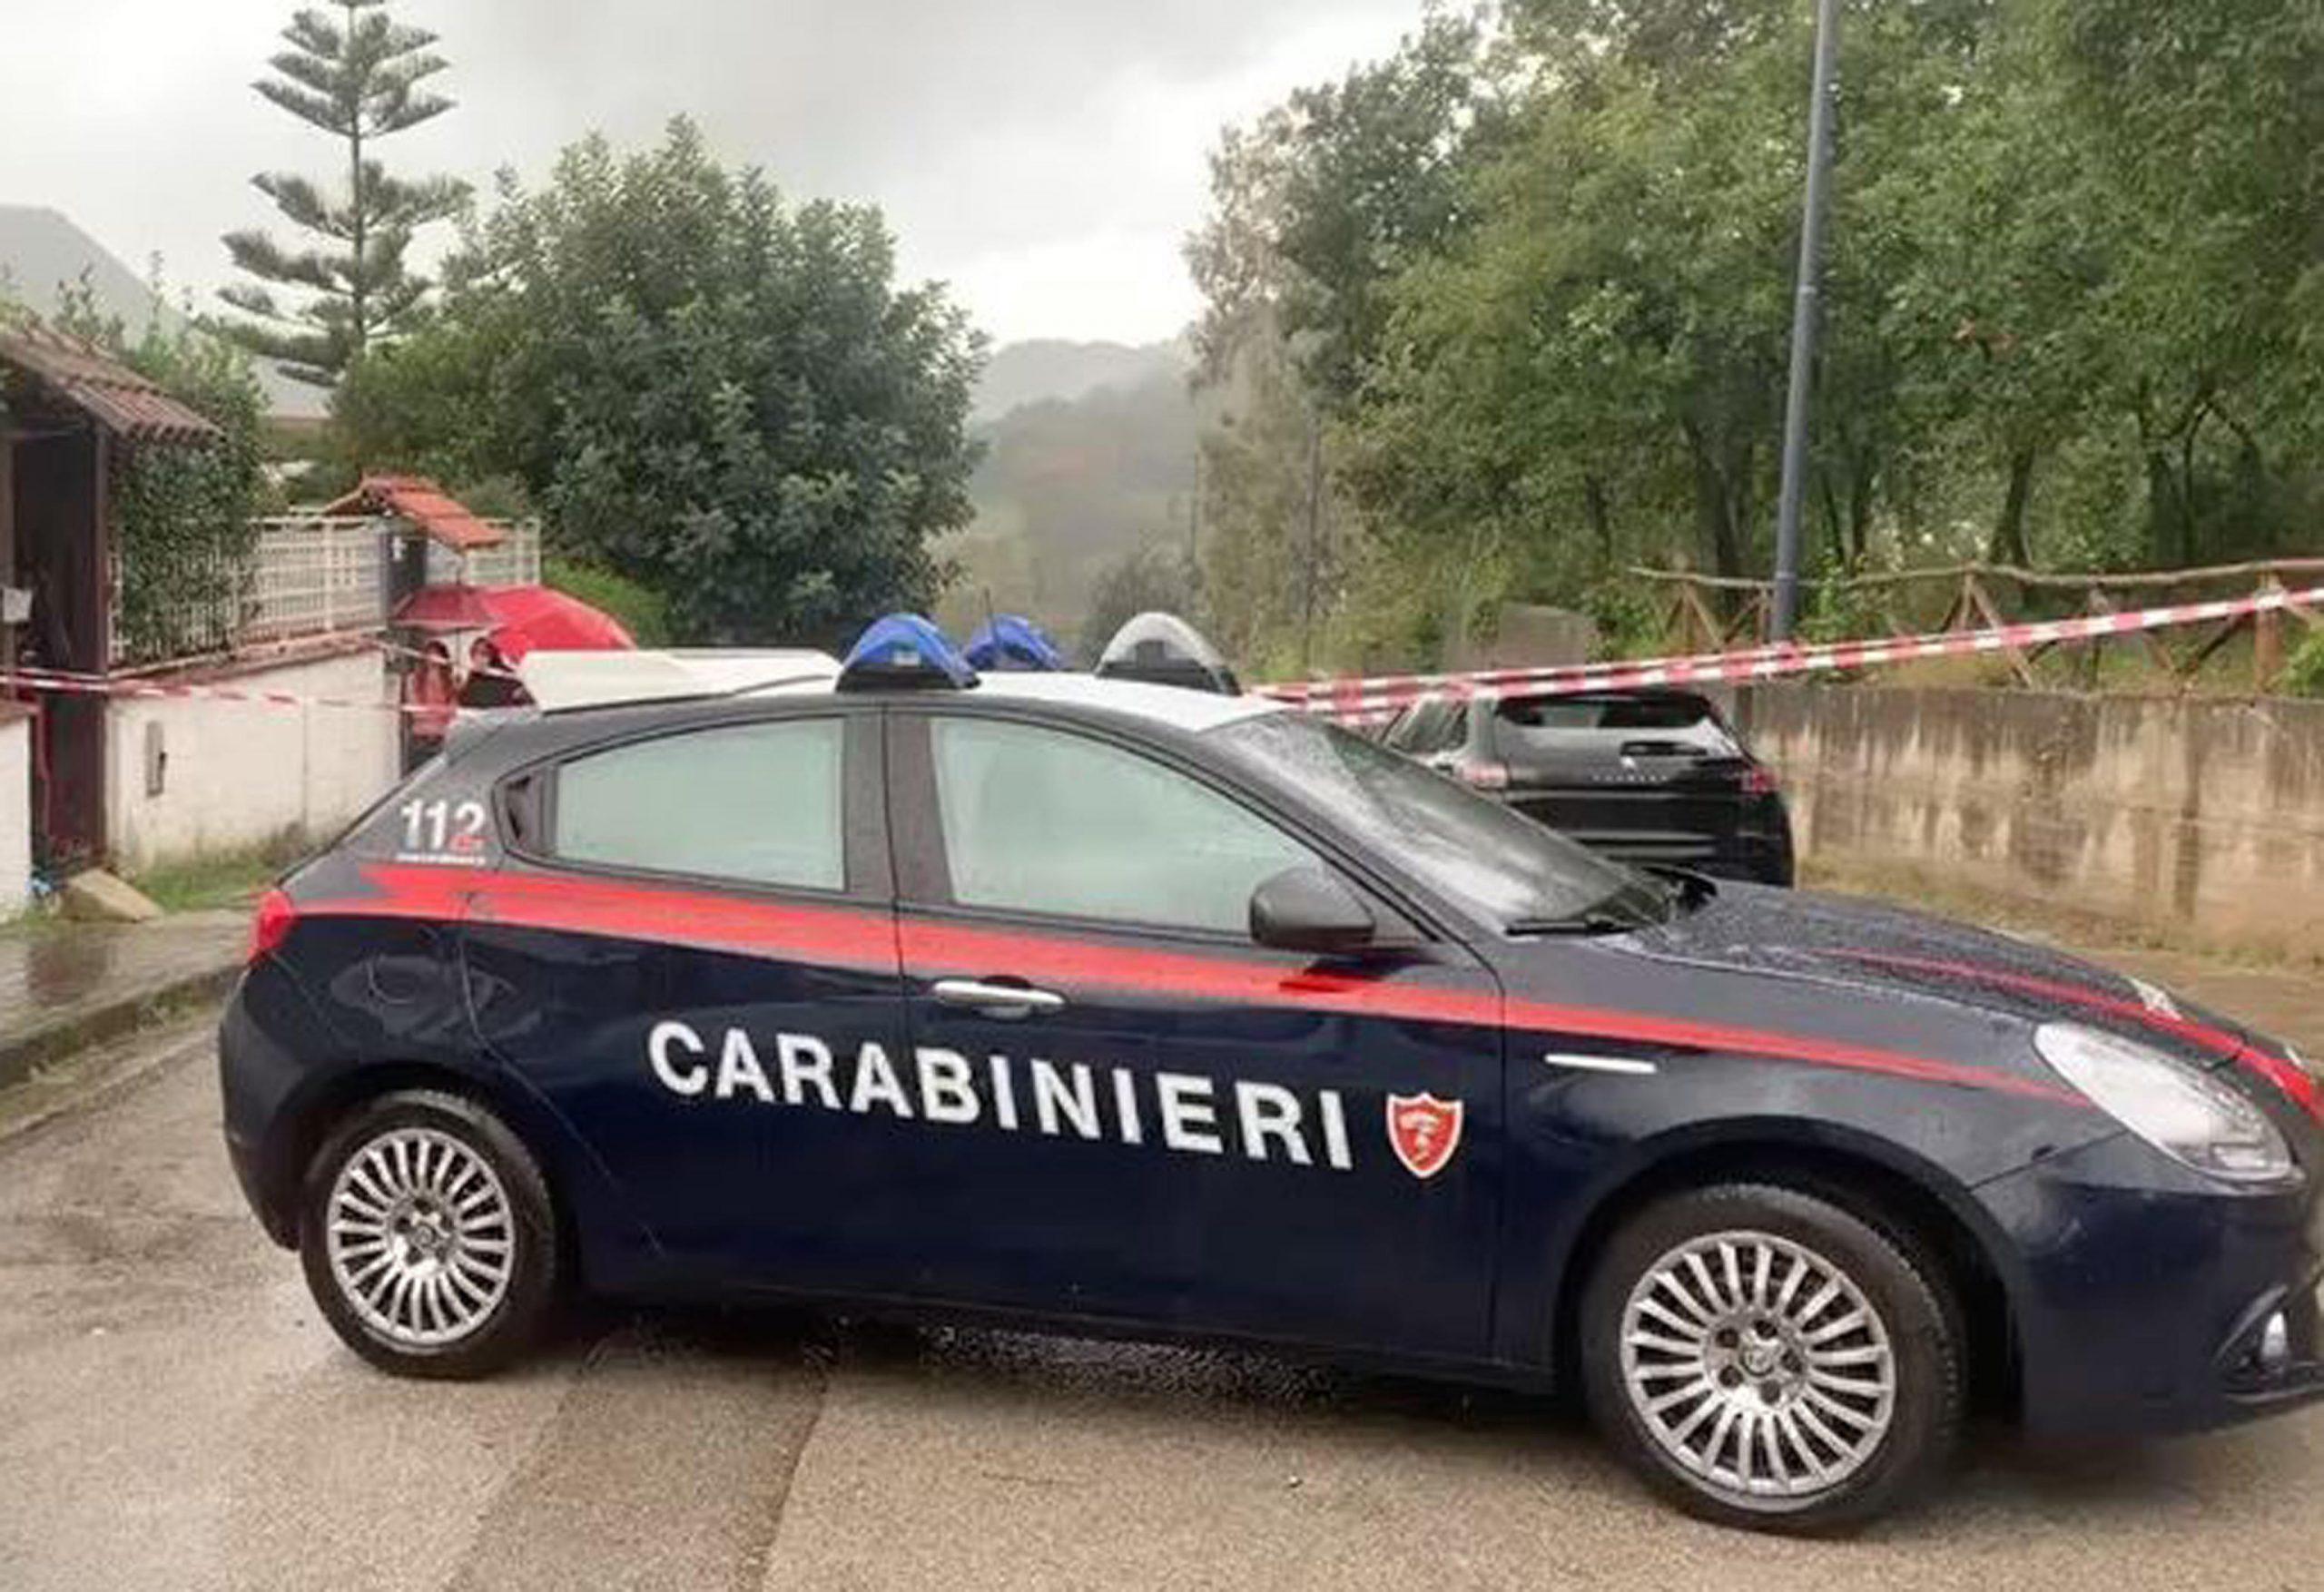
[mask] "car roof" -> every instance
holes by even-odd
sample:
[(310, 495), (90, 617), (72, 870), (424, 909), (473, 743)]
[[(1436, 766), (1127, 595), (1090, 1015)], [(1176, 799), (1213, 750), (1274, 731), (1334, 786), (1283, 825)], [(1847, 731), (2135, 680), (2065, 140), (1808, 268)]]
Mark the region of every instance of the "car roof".
[(974, 690), (961, 694), (963, 700), (997, 700), (1099, 710), (1156, 722), (1194, 734), (1254, 718), (1288, 711), (1281, 703), (1251, 694), (1229, 695), (1137, 681), (1105, 678), (1082, 673), (1027, 672), (983, 673)]
[(759, 650), (566, 651), (536, 649), (517, 665), (518, 676), (536, 704), (547, 712), (734, 694), (799, 683), (828, 685), (840, 668), (837, 660), (823, 653), (803, 649)]
[(974, 686), (960, 691), (939, 687), (890, 686), (842, 693), (832, 669), (810, 664), (796, 671), (774, 669), (760, 679), (720, 680), (716, 670), (701, 674), (690, 683), (656, 675), (635, 695), (615, 689), (599, 694), (577, 691), (554, 710), (543, 705), (522, 710), (517, 718), (546, 728), (553, 724), (586, 734), (602, 726), (636, 727), (684, 722), (753, 704), (846, 704), (878, 702), (891, 705), (960, 705), (971, 710), (1015, 705), (1056, 709), (1073, 716), (1109, 717), (1189, 734), (1289, 711), (1281, 703), (1256, 695), (1228, 695), (1075, 673), (993, 671), (982, 673)]

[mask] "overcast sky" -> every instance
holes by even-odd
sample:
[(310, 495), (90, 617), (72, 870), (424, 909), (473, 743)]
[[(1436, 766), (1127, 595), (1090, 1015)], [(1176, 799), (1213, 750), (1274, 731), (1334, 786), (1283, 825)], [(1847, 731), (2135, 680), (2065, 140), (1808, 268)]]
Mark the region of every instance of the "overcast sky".
[[(625, 145), (651, 140), (672, 113), (693, 113), (724, 156), (762, 165), (791, 193), (872, 200), (884, 207), (911, 276), (948, 279), (983, 327), (1002, 341), (1037, 336), (1148, 340), (1176, 332), (1197, 309), (1177, 245), (1206, 208), (1206, 157), (1223, 122), (1247, 118), (1295, 87), (1385, 53), (1419, 19), (1421, 0), (398, 0), (396, 14), (439, 32), (453, 68), (438, 81), (459, 108), (386, 146), (392, 170), (448, 171), (484, 184), (502, 164), (537, 181), (560, 146), (596, 128)], [(334, 170), (327, 139), (263, 102), (247, 86), (273, 50), (290, 0), (73, 0), (62, 5), (11, 5), (0, 58), (0, 201), (61, 209), (139, 271), (157, 251), (171, 281), (206, 292), (226, 275), (220, 233), (276, 218), (246, 180), (259, 169)]]

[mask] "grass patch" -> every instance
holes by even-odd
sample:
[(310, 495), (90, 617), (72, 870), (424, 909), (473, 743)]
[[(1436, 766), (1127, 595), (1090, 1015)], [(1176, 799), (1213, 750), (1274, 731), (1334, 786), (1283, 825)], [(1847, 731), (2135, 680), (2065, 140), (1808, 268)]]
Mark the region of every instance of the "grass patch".
[(166, 864), (133, 878), (130, 882), (168, 913), (245, 909), (252, 905), (260, 893), (288, 866), (305, 853), (305, 843), (282, 840), (252, 850)]

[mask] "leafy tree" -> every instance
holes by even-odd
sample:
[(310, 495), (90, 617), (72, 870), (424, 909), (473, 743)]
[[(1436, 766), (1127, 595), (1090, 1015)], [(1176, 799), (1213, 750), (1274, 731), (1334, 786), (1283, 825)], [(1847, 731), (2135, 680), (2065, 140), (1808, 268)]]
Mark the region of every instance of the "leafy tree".
[(379, 465), (436, 464), (454, 480), (507, 473), (546, 513), (556, 550), (663, 593), (677, 634), (710, 644), (842, 638), (879, 611), (929, 604), (948, 575), (930, 540), (970, 518), (967, 482), (977, 455), (964, 427), (983, 344), (939, 286), (898, 287), (892, 241), (875, 209), (820, 201), (791, 207), (759, 173), (719, 167), (692, 124), (679, 120), (658, 148), (624, 158), (595, 136), (564, 152), (547, 188), (528, 192), (504, 176), (499, 207), (471, 228), (429, 326), (356, 365), (337, 408), (353, 447)]
[(274, 74), (253, 84), (261, 96), (345, 145), (347, 189), (336, 197), (310, 179), (285, 172), (261, 173), (251, 180), (298, 231), (321, 241), (310, 248), (284, 247), (262, 231), (236, 231), (223, 239), (236, 267), (257, 280), (224, 288), (220, 296), (247, 317), (230, 322), (233, 335), (251, 351), (279, 363), (287, 375), (313, 385), (331, 388), (373, 344), (409, 329), (428, 285), (406, 267), (406, 252), (417, 230), (456, 214), (467, 196), (464, 185), (440, 177), (407, 182), (391, 177), (369, 151), (378, 141), (428, 122), (452, 108), (452, 102), (423, 86), (448, 64), (431, 51), (437, 34), (391, 20), (381, 8), (387, 0), (330, 0), (339, 16), (315, 7), (298, 11), (281, 36), (290, 47), (271, 58)]
[[(1205, 569), (1221, 624), (1247, 654), (1320, 626), (1283, 602), (1285, 589), (1323, 589), (1336, 636), (1401, 634), (1419, 663), (1505, 595), (1605, 606), (1630, 562), (1683, 563), (1730, 576), (1766, 573), (1797, 231), (1811, 10), (1798, 0), (1507, 0), (1482, 23), (1440, 12), (1395, 57), (1307, 90), (1223, 139), (1213, 162), (1213, 214), (1188, 247), (1207, 304), (1196, 343), (1239, 427), (1213, 427)], [(2269, 1), (1849, 0), (1810, 492), (1823, 528), (1811, 552), (1833, 572), (1983, 557), (2021, 565), (2194, 564), (2297, 547), (2324, 506), (2324, 13)], [(1331, 578), (1296, 583), (1301, 467), (1319, 414), (1334, 532)], [(1825, 604), (1831, 624), (1883, 621)]]
[(2314, 5), (2252, 0), (2188, 0), (2160, 9), (2125, 0), (2043, 0), (2034, 10), (2076, 129), (2094, 155), (2128, 238), (2095, 312), (2125, 366), (2112, 395), (2133, 418), (2148, 488), (2149, 555), (2158, 563), (2194, 562), (2226, 552), (2263, 551), (2283, 536), (2304, 536), (2316, 505), (2284, 503), (2277, 492), (2293, 448), (2312, 463), (2324, 432), (2316, 358), (2324, 283), (2324, 103), (2313, 89), (2324, 74), (2324, 21)]
[(1203, 536), (1199, 545), (1201, 580), (1214, 640), (1244, 666), (1256, 668), (1264, 661), (1297, 671), (1313, 661), (1315, 620), (1331, 610), (1334, 597), (1331, 533), (1345, 522), (1330, 497), (1333, 484), (1322, 456), (1323, 421), (1278, 345), (1258, 343), (1238, 357), (1219, 425), (1203, 437)]
[(1498, 127), (1480, 54), (1484, 34), (1475, 19), (1432, 10), (1420, 31), (1387, 59), (1353, 70), (1340, 82), (1301, 90), (1247, 129), (1227, 129), (1211, 160), (1216, 210), (1187, 244), (1188, 264), (1209, 305), (1196, 332), (1196, 349), (1211, 377), (1222, 377), (1238, 344), (1254, 336), (1287, 338), (1318, 391), (1334, 406), (1351, 400), (1386, 321), (1384, 286), (1400, 270), (1443, 249), (1467, 223), (1461, 172)]

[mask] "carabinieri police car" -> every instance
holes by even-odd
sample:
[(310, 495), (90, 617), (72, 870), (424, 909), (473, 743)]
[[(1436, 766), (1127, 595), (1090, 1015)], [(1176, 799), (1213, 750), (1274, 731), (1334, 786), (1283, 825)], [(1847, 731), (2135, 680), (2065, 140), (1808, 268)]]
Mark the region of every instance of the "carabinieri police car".
[(1615, 866), (1379, 746), (1259, 700), (1054, 673), (976, 674), (924, 624), (879, 625), (851, 661), (620, 659), (643, 702), (584, 691), (456, 729), (441, 756), (265, 899), (221, 1043), (227, 1138), (247, 1198), (349, 1345), (392, 1372), (463, 1378), (504, 1365), (539, 1334), (559, 1294), (809, 1298), (914, 1316), (1007, 1320), (1081, 1332), (1269, 1343), (1456, 1378), (1577, 1382), (1610, 1438), (1653, 1485), (1701, 1515), (1769, 1529), (1831, 1529), (1892, 1506), (1938, 1473), (1974, 1396), (2053, 1433), (2185, 1430), (2287, 1409), (2319, 1396), (2319, 1083), (2291, 1050), (2152, 988), (2028, 945), (1896, 909)]

